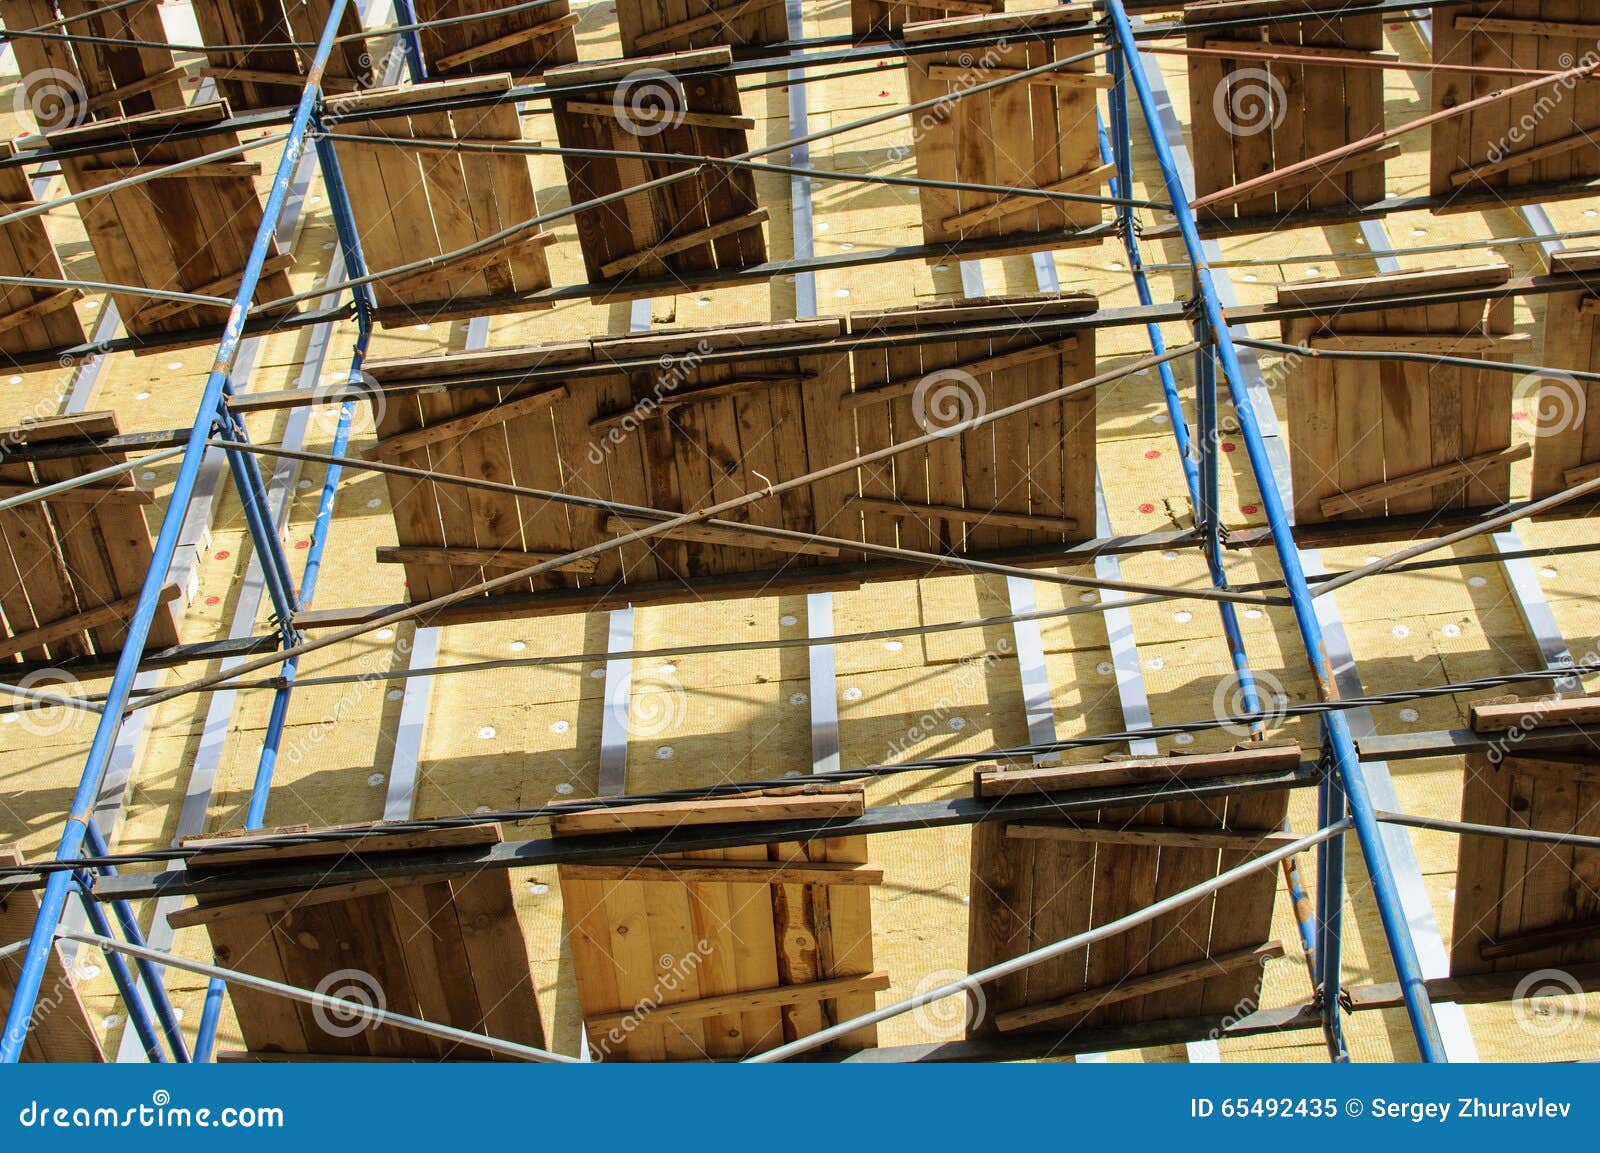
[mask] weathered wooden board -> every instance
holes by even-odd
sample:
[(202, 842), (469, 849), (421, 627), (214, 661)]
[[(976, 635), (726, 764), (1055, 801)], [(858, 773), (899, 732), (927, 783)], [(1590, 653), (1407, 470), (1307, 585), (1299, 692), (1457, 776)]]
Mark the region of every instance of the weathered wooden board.
[[(1287, 811), (1288, 792), (1275, 790), (1095, 812), (1075, 821), (988, 822), (973, 826), (968, 971), (985, 968), (1128, 915), (1273, 848)], [(1035, 1030), (1053, 1031), (1252, 1011), (1258, 1004), (1261, 964), (1282, 950), (1269, 940), (1277, 870), (1265, 870), (1140, 927), (986, 985), (970, 999), (968, 1036)], [(1174, 779), (1190, 779), (1203, 770), (1184, 761), (1206, 761), (1212, 774), (1233, 775), (1256, 750), (1243, 753), (1174, 758)], [(1063, 788), (1095, 788), (1094, 772), (1080, 768), (1063, 774)], [(980, 775), (977, 795), (987, 795), (983, 782), (1003, 783), (1005, 770)], [(1109, 780), (1120, 780), (1120, 762), (1103, 763)]]
[[(249, 50), (217, 49), (210, 51), (204, 74), (213, 77), (230, 105), (234, 109), (280, 107), (297, 102), (314, 47), (279, 47), (275, 45), (315, 45), (326, 25), (332, 0), (194, 0), (192, 7), (203, 42), (209, 45), (260, 45)], [(370, 86), (374, 73), (373, 58), (366, 43), (358, 38), (337, 41), (323, 74), (322, 87), (325, 93), (338, 93)], [(339, 37), (359, 37), (361, 26), (357, 5), (345, 5), (338, 33)]]
[[(201, 178), (181, 173), (157, 178), (81, 203), (77, 206), (105, 280), (116, 283), (229, 297), (235, 294), (263, 215), (252, 163), (240, 160)], [(50, 134), (51, 143), (60, 146), (101, 145), (100, 151), (63, 160), (60, 166), (73, 193), (84, 192), (148, 168), (188, 160), (239, 144), (237, 134), (222, 123), (231, 115), (224, 101), (179, 110), (99, 123)], [(114, 292), (119, 313), (129, 334), (139, 336), (223, 325), (229, 312), (227, 306), (194, 305)], [(286, 270), (292, 258), (272, 245), (253, 300), (260, 304), (292, 294)], [(180, 140), (154, 135), (168, 129), (190, 129), (215, 124), (218, 130)]]
[[(1545, 296), (1544, 344), (1539, 363), (1554, 372), (1518, 381), (1518, 401), (1531, 404), (1528, 414), (1533, 442), (1533, 497), (1545, 497), (1600, 474), (1600, 385), (1563, 375), (1563, 371), (1600, 372), (1600, 341), (1597, 337), (1597, 322), (1600, 318), (1600, 289), (1579, 289)], [(1564, 250), (1550, 256), (1551, 273), (1584, 273), (1600, 285), (1600, 250)]]
[(619, 0), (616, 11), (624, 56), (635, 57), (722, 45), (738, 48), (779, 43), (789, 38), (784, 0), (680, 0), (674, 4), (656, 0)]
[[(935, 552), (975, 553), (1024, 545), (1085, 539), (1093, 535), (1095, 522), (1095, 396), (1088, 390), (975, 429), (961, 430), (962, 422), (1094, 375), (1095, 334), (1087, 329), (1065, 339), (1014, 338), (1006, 341), (929, 342), (853, 354), (854, 389), (844, 404), (853, 414), (861, 453), (943, 432), (949, 435), (861, 472), (859, 498), (864, 540)], [(935, 329), (965, 320), (1046, 318), (1091, 311), (1097, 305), (1093, 296), (999, 298), (972, 305), (939, 305), (851, 315), (851, 329), (856, 334)], [(857, 451), (842, 440), (838, 447), (849, 457)]]
[(853, 35), (859, 40), (881, 39), (898, 32), (909, 23), (1002, 12), (1005, 6), (1004, 0), (850, 0)]
[[(72, 303), (82, 294), (79, 290), (21, 284), (0, 284), (0, 356), (74, 344), (84, 340), (84, 331)], [(64, 274), (41, 216), (9, 223), (0, 230), (0, 275), (61, 280)], [(16, 211), (34, 202), (24, 169), (9, 166), (0, 170), (0, 214)], [(0, 142), (0, 157), (10, 158), (16, 152), (11, 142)]]
[[(726, 47), (597, 65), (576, 65), (550, 71), (546, 83), (580, 90), (551, 99), (559, 141), (566, 148), (598, 147), (639, 153), (639, 158), (564, 156), (570, 198), (575, 203), (628, 189), (683, 168), (651, 161), (652, 154), (672, 153), (728, 158), (746, 152), (752, 120), (742, 115), (737, 83), (732, 76), (696, 74), (695, 70), (726, 63), (732, 58)], [(590, 283), (619, 282), (609, 295), (628, 296), (627, 280), (673, 275), (687, 288), (695, 286), (699, 274), (758, 265), (767, 259), (762, 225), (768, 213), (757, 205), (753, 175), (749, 170), (716, 167), (671, 184), (639, 192), (577, 213), (576, 223)]]
[[(1093, 297), (996, 298), (975, 304), (857, 314), (848, 319), (855, 335), (918, 337), (890, 351), (844, 353), (824, 343), (803, 355), (763, 353), (764, 346), (831, 341), (843, 332), (838, 319), (666, 332), (367, 365), (379, 386), (398, 388), (384, 406), (376, 451), (382, 459), (443, 475), (474, 476), (671, 513), (689, 512), (930, 433), (949, 434), (870, 468), (851, 468), (728, 514), (756, 532), (702, 524), (677, 529), (499, 591), (535, 594), (524, 611), (537, 611), (538, 593), (589, 590), (595, 603), (646, 596), (653, 602), (758, 593), (772, 579), (837, 588), (836, 567), (850, 567), (852, 582), (874, 573), (843, 541), (897, 544), (925, 551), (977, 554), (1088, 538), (1094, 531), (1094, 398), (1091, 391), (1060, 399), (973, 430), (959, 422), (1093, 376), (1094, 336), (1088, 330), (1069, 338), (961, 341), (936, 335), (954, 324), (1056, 318), (1095, 310)], [(390, 476), (399, 545), (379, 558), (405, 564), (411, 597), (426, 599), (645, 527), (652, 518), (623, 510), (554, 506), (539, 499)], [(484, 375), (567, 365), (587, 370), (561, 380), (471, 384)], [(649, 358), (651, 369), (593, 373), (624, 358)], [(453, 379), (462, 385), (414, 392), (416, 382)], [(781, 536), (780, 531), (837, 538), (834, 543)], [(486, 614), (498, 611), (488, 596), (472, 605)], [(731, 349), (742, 350), (735, 361), (708, 360)]]
[[(1560, 968), (1600, 961), (1600, 853), (1591, 850), (1486, 837), (1460, 837), (1451, 956), (1451, 976)], [(1537, 829), (1592, 837), (1600, 835), (1600, 759), (1590, 744), (1578, 742), (1569, 749), (1542, 748), (1536, 755), (1519, 755), (1515, 741), (1508, 740), (1502, 749), (1466, 755), (1461, 820), (1471, 823)]]
[[(513, 905), (510, 873), (491, 869), (474, 875), (422, 881), (395, 878), (231, 901), (206, 901), (172, 915), (173, 926), (205, 925), (219, 965), (430, 1021), (542, 1048), (543, 1034), (523, 933)], [(311, 1061), (328, 1058), (486, 1059), (486, 1051), (390, 1026), (373, 1027), (358, 1020), (232, 984), (229, 993), (247, 1049)], [(327, 854), (372, 853), (463, 844), (460, 830), (446, 830), (393, 845), (380, 838), (325, 842)], [(219, 853), (213, 868), (244, 872), (273, 862), (231, 864)], [(479, 845), (500, 840), (498, 826), (477, 826)]]
[[(1511, 373), (1414, 362), (1322, 359), (1294, 355), (1287, 366), (1287, 399), (1296, 520), (1308, 524), (1346, 516), (1369, 517), (1498, 504), (1509, 498), (1510, 464), (1527, 450), (1511, 450)], [(1525, 343), (1512, 334), (1511, 301), (1458, 303), (1342, 313), (1345, 302), (1503, 283), (1510, 276), (1506, 266), (1498, 265), (1284, 287), (1278, 291), (1279, 303), (1326, 307), (1327, 313), (1283, 322), (1283, 337), (1290, 344), (1358, 351), (1386, 350), (1510, 360)]]
[[(1190, 49), (1275, 53), (1279, 60), (1193, 54), (1188, 62), (1196, 194), (1207, 196), (1383, 131), (1383, 70), (1338, 63), (1353, 57), (1380, 59), (1383, 37), (1380, 14), (1337, 16), (1349, 0), (1210, 0), (1185, 6), (1185, 19), (1196, 22), (1306, 12), (1308, 19), (1189, 33)], [(1303, 177), (1244, 199), (1216, 204), (1203, 211), (1212, 218), (1262, 215), (1376, 202), (1385, 198), (1385, 160), (1399, 149), (1364, 153), (1358, 167), (1339, 162), (1306, 172)]]
[[(335, 148), (347, 183), (368, 269), (377, 272), (467, 249), (538, 215), (529, 156), (406, 146), (405, 141), (521, 142), (521, 124), (515, 105), (505, 103), (448, 111), (388, 114), (393, 109), (419, 101), (509, 91), (511, 78), (502, 74), (414, 86), (387, 88), (329, 100), (330, 111), (341, 118), (334, 127)], [(552, 283), (544, 248), (554, 235), (532, 228), (424, 271), (375, 283), (380, 319), (387, 324), (409, 324), (491, 311), (484, 302), (492, 297), (494, 312), (546, 307), (530, 297)], [(349, 140), (348, 136), (379, 136), (402, 142), (396, 146)]]
[(504, 0), (415, 0), (413, 7), (418, 21), (427, 22), (472, 17), (477, 18), (420, 29), (419, 38), (429, 76), (442, 78), (506, 72), (519, 77), (534, 75), (578, 59), (574, 30), (579, 16), (570, 12), (568, 0), (551, 0), (538, 8), (524, 9), (508, 15), (495, 15), (499, 10), (513, 6)]
[[(104, 482), (0, 512), (0, 610), (4, 616), (0, 661), (41, 660), (119, 651), (153, 554), (145, 508), (150, 498), (132, 487), (125, 475), (114, 484)], [(0, 487), (9, 496), (43, 484), (58, 482), (125, 460), (125, 455), (90, 447), (80, 456), (43, 461), (0, 464)], [(11, 447), (108, 436), (118, 431), (111, 413), (99, 412), (37, 421), (0, 431), (0, 442)], [(162, 601), (152, 624), (148, 644), (155, 649), (177, 643), (176, 623), (169, 601)]]
[(64, 26), (67, 33), (96, 38), (95, 42), (25, 37), (12, 40), (26, 97), (41, 132), (47, 133), (93, 119), (109, 119), (183, 107), (184, 101), (182, 75), (169, 48), (119, 44), (114, 41), (138, 41), (159, 44), (167, 40), (160, 14), (159, 0), (150, 0), (97, 13), (104, 5), (91, 0), (0, 0), (0, 19), (8, 29), (31, 29), (68, 17), (84, 17)]
[[(104, 1061), (99, 1036), (83, 1002), (72, 973), (63, 964), (55, 948), (50, 950), (37, 1003), (23, 1047), (22, 1060), (30, 1062), (82, 1063)], [(38, 893), (28, 890), (0, 894), (0, 942), (7, 944), (30, 937), (39, 906)], [(0, 959), (0, 1007), (10, 1008), (23, 961), (20, 953)], [(0, 866), (18, 866), (25, 862), (16, 846), (0, 845)]]
[[(1113, 172), (1100, 159), (1096, 118), (1097, 90), (1110, 82), (1091, 58), (972, 96), (961, 96), (966, 89), (1093, 49), (1092, 12), (1086, 5), (1011, 15), (965, 18), (906, 26), (905, 33), (912, 52), (906, 60), (911, 101), (944, 101), (917, 114), (912, 132), (919, 178), (1100, 196)], [(1102, 204), (990, 192), (928, 188), (919, 190), (925, 240), (930, 244), (972, 238), (1015, 238), (1019, 249), (1074, 244), (1058, 234), (1101, 224), (1104, 212)], [(917, 51), (917, 43), (962, 34), (1004, 33), (1004, 38), (984, 49)], [(1061, 30), (1081, 30), (1081, 35), (1061, 35)]]
[[(887, 973), (874, 972), (870, 888), (882, 875), (867, 864), (867, 838), (847, 837), (559, 867), (568, 937), (591, 1054), (598, 1060), (635, 1061), (737, 1059), (816, 1032), (874, 1008), (876, 992), (888, 986)], [(741, 820), (780, 819), (795, 798), (779, 796), (765, 812), (758, 797), (749, 797)], [(875, 1045), (876, 1030), (870, 1027), (841, 1038), (830, 1049), (853, 1050)]]
[[(1493, 190), (1499, 203), (1512, 204), (1587, 194), (1581, 183), (1600, 175), (1600, 151), (1593, 146), (1594, 132), (1600, 128), (1600, 95), (1591, 81), (1561, 82), (1486, 106), (1432, 127), (1430, 188), (1435, 197)], [(1433, 60), (1437, 64), (1558, 72), (1592, 61), (1600, 38), (1600, 16), (1580, 0), (1489, 0), (1479, 3), (1443, 6), (1433, 12)], [(1431, 87), (1433, 109), (1441, 110), (1499, 91), (1518, 82), (1501, 73), (1437, 72)], [(1480, 204), (1463, 204), (1459, 210), (1446, 206), (1434, 211), (1476, 210)], [(1577, 189), (1544, 187), (1576, 181)]]

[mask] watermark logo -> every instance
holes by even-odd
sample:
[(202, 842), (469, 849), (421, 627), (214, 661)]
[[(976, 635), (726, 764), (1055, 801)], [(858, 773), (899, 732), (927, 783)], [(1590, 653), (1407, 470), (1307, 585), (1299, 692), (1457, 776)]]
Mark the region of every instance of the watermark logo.
[[(17, 703), (16, 715), (22, 729), (35, 736), (49, 738), (62, 735), (78, 725), (87, 714), (81, 710), (67, 705), (53, 704), (21, 698)], [(82, 686), (78, 679), (66, 671), (56, 668), (45, 668), (28, 673), (17, 681), (17, 688), (55, 696), (82, 696)]]
[(657, 959), (657, 974), (650, 991), (636, 1002), (624, 1017), (602, 1035), (590, 1035), (587, 1039), (592, 1058), (596, 1061), (603, 1061), (618, 1047), (624, 1044), (631, 1033), (647, 1022), (651, 1014), (664, 1003), (669, 996), (684, 987), (685, 982), (713, 952), (711, 944), (702, 937), (692, 950), (680, 957), (665, 953)]
[(603, 418), (604, 430), (599, 440), (590, 442), (586, 455), (590, 464), (597, 467), (604, 464), (609, 455), (645, 423), (663, 413), (671, 397), (687, 383), (713, 349), (705, 338), (701, 338), (694, 349), (681, 353), (664, 354), (658, 358), (657, 369), (650, 392), (636, 400), (629, 410)]
[(1525, 412), (1532, 417), (1532, 435), (1537, 438), (1559, 435), (1582, 426), (1586, 418), (1587, 388), (1572, 376), (1555, 370), (1544, 369), (1522, 375), (1515, 383), (1513, 391), (1513, 408), (1519, 412)]
[(343, 403), (350, 400), (356, 401), (351, 412), (350, 435), (361, 433), (374, 434), (386, 415), (387, 403), (385, 391), (372, 376), (363, 371), (351, 377), (336, 377), (318, 384), (312, 393), (311, 422), (318, 431), (331, 438), (336, 432)]
[(960, 53), (955, 64), (965, 71), (951, 83), (949, 91), (934, 103), (920, 110), (912, 124), (911, 144), (896, 144), (887, 151), (890, 162), (899, 162), (914, 152), (915, 145), (926, 136), (928, 132), (949, 122), (961, 98), (960, 94), (993, 78), (989, 72), (1001, 64), (1008, 46), (1007, 38), (1002, 37), (986, 48), (981, 56), (975, 57), (969, 52)]
[(1213, 92), (1213, 110), (1216, 120), (1231, 136), (1250, 137), (1278, 128), (1287, 116), (1286, 94), (1280, 82), (1263, 68), (1240, 68), (1230, 73)]
[(630, 133), (639, 137), (654, 136), (682, 124), (687, 110), (687, 102), (681, 82), (671, 73), (655, 68), (644, 68), (631, 72), (618, 84), (613, 97), (613, 111), (618, 122)]
[(1513, 1014), (1519, 1026), (1524, 1032), (1540, 1037), (1554, 1037), (1574, 1029), (1583, 1022), (1585, 1015), (1584, 989), (1581, 983), (1568, 972), (1557, 969), (1541, 969), (1525, 975), (1515, 987), (1512, 998)]
[(354, 1007), (350, 1009), (331, 1008), (320, 1003), (313, 1007), (313, 1018), (318, 1027), (331, 1037), (349, 1037), (357, 1035), (375, 1024), (368, 1016), (360, 1012), (360, 1008), (386, 1010), (386, 997), (380, 984), (371, 973), (358, 969), (341, 969), (328, 974), (315, 986), (315, 992), (341, 1000)]
[(1013, 656), (1013, 644), (1003, 637), (998, 643), (977, 656), (964, 657), (954, 678), (947, 682), (947, 690), (933, 706), (919, 715), (906, 729), (887, 744), (883, 759), (892, 762), (906, 755), (915, 755), (914, 748), (940, 730), (958, 730), (965, 727), (965, 721), (956, 711), (969, 697), (970, 690), (982, 684), (994, 662)]
[(983, 417), (987, 410), (987, 398), (981, 385), (973, 375), (957, 368), (935, 370), (919, 381), (912, 394), (912, 415), (917, 424), (927, 433), (935, 435), (953, 435), (962, 432), (975, 421)]
[(1218, 682), (1213, 694), (1212, 705), (1213, 715), (1224, 731), (1242, 738), (1252, 737), (1256, 721), (1237, 719), (1242, 715), (1255, 715), (1266, 729), (1274, 728), (1283, 723), (1289, 701), (1281, 682), (1271, 672), (1253, 671), (1250, 676), (1259, 708), (1251, 709), (1244, 679), (1237, 670)]
[(1561, 72), (1570, 72), (1575, 68), (1582, 68), (1585, 72), (1565, 76), (1550, 86), (1541, 88), (1533, 101), (1531, 109), (1512, 122), (1505, 135), (1490, 144), (1486, 154), (1487, 164), (1498, 165), (1518, 152), (1521, 146), (1533, 141), (1539, 125), (1565, 103), (1567, 94), (1573, 92), (1581, 81), (1589, 79), (1600, 64), (1600, 43), (1579, 59), (1569, 52), (1561, 53), (1556, 63)]
[[(976, 1027), (984, 1020), (987, 1010), (987, 998), (982, 986), (970, 986), (961, 992), (918, 1006), (913, 1012), (913, 1017), (925, 1031), (936, 1036), (950, 1036)], [(913, 994), (919, 996), (966, 977), (966, 971), (954, 969), (938, 969), (925, 974), (919, 981)]]
[(629, 673), (621, 677), (617, 690), (619, 698), (627, 702), (629, 731), (641, 739), (657, 737), (679, 729), (688, 717), (688, 697), (682, 685), (671, 675), (652, 673), (637, 677)]
[(31, 114), (41, 133), (47, 134), (74, 126), (86, 116), (88, 100), (80, 79), (72, 73), (58, 69), (41, 69), (27, 74), (14, 95), (13, 112), (20, 116), (25, 111)]

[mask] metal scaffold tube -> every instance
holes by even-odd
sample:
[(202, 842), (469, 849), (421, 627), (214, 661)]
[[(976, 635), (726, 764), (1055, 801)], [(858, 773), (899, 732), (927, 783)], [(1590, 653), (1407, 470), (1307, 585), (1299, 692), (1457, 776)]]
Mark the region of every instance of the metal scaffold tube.
[[(1105, 0), (1111, 34), (1123, 55), (1174, 210), (1181, 238), (1194, 267), (1194, 286), (1198, 313), (1197, 328), (1215, 342), (1215, 350), (1232, 399), (1249, 462), (1257, 483), (1301, 638), (1322, 698), (1331, 699), (1339, 695), (1286, 510), (1271, 465), (1224, 312), (1208, 267), (1199, 230), (1173, 156), (1159, 127), (1159, 108), (1141, 67), (1134, 66), (1140, 57), (1138, 43), (1121, 0)], [(1412, 936), (1401, 905), (1387, 853), (1348, 722), (1337, 710), (1321, 717), (1324, 745), (1333, 771), (1338, 774), (1363, 856), (1420, 1055), (1427, 1062), (1443, 1061), (1443, 1048)], [(1201, 440), (1201, 453), (1215, 451)]]
[[(246, 318), (269, 252), (320, 97), (320, 81), (334, 46), (336, 33), (349, 0), (333, 0), (295, 110), (271, 188), (185, 447), (166, 513), (152, 551), (152, 559), (134, 609), (107, 696), (55, 854), (57, 860), (76, 858), (82, 851), (97, 799), (158, 607), (164, 581), (178, 545), (180, 532), (214, 425), (226, 417), (225, 402), (231, 376), (245, 333)], [(42, 894), (34, 928), (17, 979), (0, 1046), (0, 1063), (19, 1062), (57, 930), (73, 881), (71, 872), (53, 872)], [(265, 555), (281, 551), (281, 544), (269, 528), (263, 537), (252, 522), (255, 547)]]

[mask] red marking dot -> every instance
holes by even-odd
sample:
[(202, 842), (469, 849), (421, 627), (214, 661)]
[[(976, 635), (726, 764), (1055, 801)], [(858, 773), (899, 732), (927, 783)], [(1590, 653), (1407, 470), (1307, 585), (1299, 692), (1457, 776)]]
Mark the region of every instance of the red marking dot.
[(208, 607), (216, 605), (220, 603), (220, 597), (213, 595), (205, 598), (204, 603)]
[(308, 549), (310, 544), (309, 540), (300, 540), (302, 541), (297, 541), (294, 547), (298, 550), (304, 550)]
[(1258, 510), (1256, 505), (1252, 504), (1249, 504), (1241, 506), (1241, 512), (1245, 515), (1254, 515)]
[(229, 550), (219, 550), (215, 555), (216, 559), (221, 560), (225, 560), (229, 558), (231, 554)]
[(1525, 422), (1528, 418), (1526, 413), (1522, 412), (1513, 412), (1513, 420), (1516, 422)]
[(878, 98), (885, 98), (889, 97), (890, 93), (886, 90), (883, 90), (878, 93)]
[(1236, 445), (1231, 442), (1222, 442), (1220, 446), (1222, 451), (1225, 453), (1233, 453), (1236, 449)]
[(1150, 460), (1160, 459), (1161, 451), (1152, 449), (1153, 450), (1147, 450), (1144, 455), (1145, 459)]
[(1152, 514), (1155, 510), (1155, 506), (1151, 503), (1143, 503), (1138, 506), (1138, 511), (1142, 514)]

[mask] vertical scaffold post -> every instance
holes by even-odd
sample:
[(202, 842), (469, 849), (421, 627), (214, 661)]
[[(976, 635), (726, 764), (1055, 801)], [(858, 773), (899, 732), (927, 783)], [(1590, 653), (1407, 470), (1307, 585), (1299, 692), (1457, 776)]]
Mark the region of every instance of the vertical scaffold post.
[[(153, 547), (152, 558), (132, 616), (77, 789), (55, 854), (58, 860), (76, 860), (81, 854), (98, 795), (125, 712), (201, 466), (244, 335), (247, 317), (320, 95), (320, 85), (348, 0), (333, 0), (292, 119), (273, 183), (188, 437), (167, 509)], [(73, 881), (71, 870), (53, 871), (42, 893), (38, 915), (22, 963), (0, 1045), (0, 1064), (19, 1061), (57, 930)]]
[(405, 56), (409, 75), (413, 83), (421, 83), (427, 77), (422, 55), (419, 29), (415, 26), (418, 22), (412, 0), (394, 0), (394, 13), (397, 21), (404, 29), (399, 35)]
[[(299, 665), (298, 657), (291, 657), (283, 666), (280, 683), (275, 690), (243, 826), (247, 830), (261, 829), (265, 822), (268, 803)], [(314, 140), (348, 279), (359, 280), (368, 274), (345, 183), (333, 144), (316, 112), (313, 117)], [(296, 602), (303, 609), (313, 601), (330, 530), (342, 466), (330, 463), (325, 475), (310, 544)], [(351, 291), (357, 306), (358, 330), (346, 387), (364, 391), (366, 382), (363, 366), (373, 329), (372, 311), (376, 298), (371, 284), (357, 284)], [(195, 1061), (210, 1061), (220, 1021), (225, 982), (214, 977), (209, 982), (195, 1044)], [(361, 400), (355, 397), (342, 402), (329, 454), (338, 457), (346, 454), (354, 410)]]
[[(1322, 699), (1333, 701), (1338, 695), (1311, 593), (1248, 391), (1244, 388), (1244, 376), (1208, 266), (1203, 245), (1176, 163), (1159, 127), (1159, 109), (1139, 62), (1137, 41), (1121, 0), (1104, 0), (1109, 29), (1129, 66), (1124, 70), (1137, 96), (1188, 257), (1194, 268), (1198, 310), (1211, 336), (1239, 423), (1240, 432), (1258, 488), (1301, 638)], [(1373, 892), (1420, 1055), (1427, 1062), (1444, 1061), (1442, 1043), (1364, 774), (1346, 718), (1335, 710), (1322, 716), (1324, 748), (1341, 782), (1372, 885)]]

